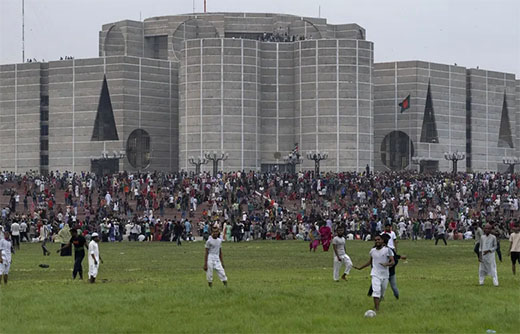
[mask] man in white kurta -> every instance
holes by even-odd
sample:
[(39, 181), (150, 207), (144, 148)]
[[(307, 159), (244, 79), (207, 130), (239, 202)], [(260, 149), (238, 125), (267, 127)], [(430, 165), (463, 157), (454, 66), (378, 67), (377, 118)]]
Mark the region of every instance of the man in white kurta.
[(219, 236), (221, 232), (217, 226), (213, 226), (211, 232), (211, 237), (207, 241), (205, 247), (205, 259), (203, 268), (206, 273), (208, 284), (211, 288), (213, 281), (213, 270), (215, 270), (223, 284), (227, 286), (227, 277), (224, 268), (223, 264), (221, 247), (222, 241)]
[(337, 236), (334, 237), (332, 242), (334, 251), (333, 270), (333, 277), (334, 281), (339, 282), (339, 274), (342, 263), (345, 265), (345, 270), (341, 278), (345, 280), (350, 271), (352, 267), (352, 262), (350, 258), (346, 253), (345, 248), (344, 228), (342, 227), (338, 227), (337, 232)]
[(100, 261), (102, 262), (99, 252), (98, 241), (99, 243), (99, 237), (98, 233), (92, 233), (92, 239), (89, 244), (88, 249), (89, 271), (89, 277), (90, 283), (94, 283), (97, 276)]
[(484, 282), (485, 276), (492, 276), (494, 287), (499, 285), (496, 266), (495, 252), (497, 248), (497, 241), (495, 236), (491, 234), (492, 228), (491, 224), (486, 224), (484, 231), (484, 235), (482, 235), (480, 242), (479, 255), (479, 284), (483, 286)]
[(7, 284), (8, 280), (8, 276), (11, 262), (11, 254), (13, 249), (10, 237), (8, 232), (3, 232), (4, 238), (0, 240), (0, 284), (3, 278), (4, 284)]

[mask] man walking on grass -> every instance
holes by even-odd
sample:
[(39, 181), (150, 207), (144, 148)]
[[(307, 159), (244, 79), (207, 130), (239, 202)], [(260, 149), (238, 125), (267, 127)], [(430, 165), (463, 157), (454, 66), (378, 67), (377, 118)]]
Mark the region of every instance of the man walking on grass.
[(439, 220), (438, 224), (436, 226), (435, 245), (437, 245), (439, 240), (443, 240), (444, 244), (447, 245), (447, 243), (445, 235), (445, 231), (446, 229), (444, 224), (442, 220)]
[(0, 285), (3, 278), (4, 284), (8, 284), (8, 275), (11, 263), (11, 254), (14, 253), (14, 249), (12, 248), (12, 244), (10, 238), (9, 232), (4, 232), (4, 239), (0, 239)]
[(219, 228), (217, 226), (213, 226), (211, 230), (211, 237), (206, 241), (205, 248), (205, 257), (203, 270), (206, 271), (206, 275), (209, 287), (212, 287), (213, 275), (213, 270), (216, 270), (220, 280), (222, 281), (225, 286), (227, 286), (227, 277), (225, 273), (223, 264), (221, 247), (222, 241), (219, 236), (220, 234)]
[(479, 255), (479, 284), (484, 285), (485, 276), (492, 276), (494, 287), (499, 285), (496, 266), (495, 252), (497, 247), (497, 243), (496, 238), (491, 232), (493, 228), (491, 224), (487, 223), (484, 228), (484, 235), (480, 238)]
[(513, 275), (516, 275), (516, 263), (517, 261), (520, 265), (520, 223), (517, 222), (514, 226), (513, 229), (513, 233), (511, 233), (509, 240), (510, 241), (509, 254), (511, 258), (512, 264), (512, 269)]
[(341, 277), (344, 281), (352, 268), (352, 262), (349, 256), (346, 253), (345, 248), (344, 227), (338, 227), (337, 232), (337, 236), (335, 236), (332, 242), (334, 251), (333, 272), (333, 277), (334, 281), (339, 282), (339, 272), (342, 264), (346, 265), (345, 266), (345, 271)]
[(71, 245), (74, 245), (74, 259), (73, 276), (74, 280), (78, 274), (81, 281), (83, 279), (82, 262), (85, 255), (85, 248), (89, 249), (86, 244), (86, 239), (82, 234), (78, 235), (77, 231), (75, 228), (70, 231), (71, 233), (71, 238), (68, 244), (62, 247), (61, 249), (57, 250), (57, 254), (64, 249), (71, 247)]
[(387, 222), (384, 227), (384, 230), (381, 234), (381, 235), (386, 234), (389, 236), (388, 243), (387, 247), (392, 249), (396, 251), (397, 253), (397, 239), (396, 235), (394, 231), (392, 231), (392, 224)]
[(395, 264), (392, 250), (385, 246), (383, 239), (379, 234), (375, 238), (375, 247), (372, 248), (369, 253), (371, 259), (366, 263), (360, 267), (353, 267), (356, 269), (361, 270), (369, 266), (373, 267), (371, 268), (372, 295), (374, 302), (375, 312), (379, 311), (379, 307), (380, 301), (383, 297), (388, 284), (389, 274), (389, 268)]
[(99, 244), (99, 237), (98, 233), (92, 233), (92, 239), (89, 244), (88, 248), (89, 260), (89, 279), (90, 283), (94, 283), (98, 273), (99, 263), (104, 263), (100, 256), (99, 251), (98, 242)]

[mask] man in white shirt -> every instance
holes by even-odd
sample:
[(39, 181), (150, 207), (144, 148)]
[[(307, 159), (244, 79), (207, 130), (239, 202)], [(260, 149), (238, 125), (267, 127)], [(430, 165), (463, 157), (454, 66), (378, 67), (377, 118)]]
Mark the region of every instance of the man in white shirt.
[(206, 275), (209, 287), (212, 287), (213, 275), (213, 270), (216, 270), (220, 280), (222, 281), (225, 286), (227, 286), (227, 277), (225, 273), (223, 264), (221, 247), (222, 241), (219, 236), (220, 234), (219, 227), (213, 226), (211, 230), (211, 237), (206, 241), (205, 248), (205, 260), (203, 268), (206, 273)]
[(520, 224), (517, 222), (513, 227), (513, 233), (511, 233), (509, 240), (510, 241), (509, 254), (511, 258), (512, 264), (512, 269), (513, 275), (516, 275), (516, 268), (515, 266), (516, 262), (520, 262)]
[(25, 240), (29, 242), (30, 241), (27, 234), (28, 226), (24, 219), (20, 224), (20, 242), (23, 242), (25, 237)]
[(497, 248), (497, 243), (496, 238), (491, 232), (493, 228), (491, 224), (487, 223), (484, 228), (484, 235), (480, 238), (479, 253), (479, 284), (483, 286), (484, 282), (485, 276), (492, 276), (494, 287), (499, 285), (496, 266), (495, 252)]
[(337, 236), (334, 237), (332, 242), (334, 251), (333, 272), (333, 277), (334, 281), (339, 282), (339, 272), (342, 264), (346, 265), (345, 266), (345, 270), (341, 278), (346, 281), (346, 277), (349, 273), (352, 267), (352, 262), (349, 256), (346, 253), (345, 248), (344, 227), (338, 227), (337, 232)]
[(380, 233), (383, 234), (388, 234), (390, 238), (388, 242), (388, 247), (393, 249), (393, 250), (397, 252), (397, 238), (395, 232), (391, 230), (392, 225), (390, 223), (386, 223), (385, 226), (384, 232)]
[(90, 283), (94, 283), (98, 273), (99, 263), (103, 263), (99, 253), (99, 249), (98, 245), (99, 241), (99, 237), (98, 233), (92, 233), (92, 239), (89, 244), (88, 248), (89, 272), (88, 274)]
[(105, 196), (106, 205), (109, 206), (110, 206), (112, 199), (112, 197), (108, 191)]
[(12, 246), (9, 233), (7, 232), (3, 232), (4, 238), (0, 240), (0, 284), (3, 276), (4, 285), (8, 283), (8, 275), (10, 267), (11, 261)]
[(404, 239), (405, 238), (406, 226), (407, 228), (405, 221), (404, 223), (404, 219), (401, 219), (399, 223), (398, 224), (399, 233), (400, 239)]
[(13, 246), (15, 249), (19, 249), (20, 245), (20, 226), (18, 222), (16, 221), (14, 221), (11, 225), (11, 233)]
[(375, 237), (375, 247), (370, 250), (369, 254), (372, 258), (361, 267), (353, 267), (360, 270), (371, 265), (372, 291), (373, 289), (372, 295), (374, 302), (375, 311), (379, 310), (380, 299), (384, 297), (385, 290), (388, 284), (389, 274), (389, 267), (393, 266), (395, 263), (392, 250), (385, 246), (382, 237), (379, 235)]
[(439, 240), (443, 240), (443, 241), (447, 247), (447, 243), (445, 235), (446, 228), (445, 225), (442, 220), (439, 220), (439, 221), (435, 227), (436, 229), (435, 241), (435, 245), (437, 245)]

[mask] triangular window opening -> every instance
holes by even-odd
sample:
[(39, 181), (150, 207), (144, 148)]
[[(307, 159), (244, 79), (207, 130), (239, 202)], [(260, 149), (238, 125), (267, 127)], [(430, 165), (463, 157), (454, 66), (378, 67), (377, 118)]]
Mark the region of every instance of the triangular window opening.
[(94, 128), (91, 140), (96, 141), (119, 140), (116, 126), (109, 92), (106, 77), (105, 75), (104, 77), (98, 107), (97, 113), (95, 121)]
[(432, 101), (431, 92), (430, 82), (429, 81), (428, 86), (425, 109), (423, 119), (421, 134), (420, 142), (431, 143), (439, 143), (437, 128), (435, 120), (433, 105)]
[(498, 143), (498, 147), (509, 148), (514, 148), (509, 118), (509, 116), (506, 98), (506, 94), (504, 91), (504, 96), (502, 112), (500, 125)]

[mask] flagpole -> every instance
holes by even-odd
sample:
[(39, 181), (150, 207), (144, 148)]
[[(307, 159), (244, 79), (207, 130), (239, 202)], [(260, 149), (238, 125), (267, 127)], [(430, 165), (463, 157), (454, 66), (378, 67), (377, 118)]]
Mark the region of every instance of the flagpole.
[(22, 63), (26, 62), (25, 61), (25, 36), (24, 38), (25, 32), (25, 27), (24, 20), (25, 22), (24, 13), (24, 0), (22, 0)]
[[(409, 153), (409, 162), (408, 160), (409, 169), (412, 169), (412, 160), (411, 162), (412, 154), (412, 150), (411, 152), (412, 146), (412, 136), (411, 121), (411, 117), (410, 115), (412, 111), (411, 108), (410, 108), (408, 116), (409, 134), (409, 145), (408, 149)], [(410, 107), (410, 102), (409, 105)]]
[[(397, 133), (398, 114), (397, 102), (398, 104), (397, 89), (397, 62), (395, 62), (394, 67), (394, 86), (395, 90), (394, 91), (394, 96), (395, 116), (395, 127), (393, 136), (391, 136), (391, 140)], [(395, 153), (393, 158), (395, 158), (395, 155), (397, 155), (398, 149), (398, 140), (394, 140), (395, 142), (395, 146), (394, 151)], [(400, 170), (402, 167), (402, 163), (403, 162), (399, 161), (400, 165)], [(391, 151), (389, 155), (392, 155)]]

